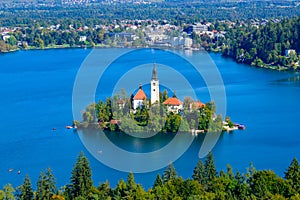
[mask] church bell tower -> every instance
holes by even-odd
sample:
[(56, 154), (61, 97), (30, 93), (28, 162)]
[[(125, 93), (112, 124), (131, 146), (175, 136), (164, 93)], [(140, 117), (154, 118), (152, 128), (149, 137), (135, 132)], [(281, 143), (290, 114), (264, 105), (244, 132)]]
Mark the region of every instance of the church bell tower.
[(159, 82), (156, 69), (156, 64), (155, 62), (153, 68), (152, 72), (151, 87), (151, 104), (159, 103)]

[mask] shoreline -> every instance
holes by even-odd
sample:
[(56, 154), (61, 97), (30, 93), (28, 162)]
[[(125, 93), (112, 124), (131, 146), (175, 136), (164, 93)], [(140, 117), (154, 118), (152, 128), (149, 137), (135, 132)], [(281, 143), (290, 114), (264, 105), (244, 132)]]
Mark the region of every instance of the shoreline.
[(65, 49), (107, 49), (111, 48), (124, 49), (124, 48), (128, 49), (132, 49), (153, 48), (157, 48), (171, 50), (182, 50), (201, 51), (205, 51), (209, 53), (219, 54), (223, 57), (231, 59), (237, 63), (239, 64), (243, 64), (249, 67), (254, 67), (260, 69), (265, 69), (279, 71), (292, 72), (296, 72), (300, 71), (300, 69), (296, 70), (294, 70), (291, 68), (286, 67), (282, 66), (277, 66), (265, 64), (265, 63), (261, 66), (244, 63), (237, 62), (235, 59), (229, 56), (224, 56), (221, 51), (217, 50), (205, 50), (204, 48), (196, 49), (189, 49), (179, 48), (165, 47), (153, 46), (137, 47), (113, 46), (102, 45), (90, 46), (78, 46), (80, 45), (75, 46), (57, 45), (53, 46), (50, 46), (42, 48), (37, 47), (21, 48), (14, 49), (7, 51), (2, 51), (1, 50), (0, 55), (3, 54), (12, 53), (20, 51), (39, 50), (44, 50)]

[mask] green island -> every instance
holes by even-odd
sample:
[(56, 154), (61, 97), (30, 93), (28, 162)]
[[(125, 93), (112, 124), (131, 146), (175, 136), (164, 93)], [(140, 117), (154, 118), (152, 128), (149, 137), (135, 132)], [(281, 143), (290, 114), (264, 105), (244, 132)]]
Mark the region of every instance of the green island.
[(73, 168), (69, 183), (63, 187), (57, 188), (56, 184), (56, 180), (50, 167), (40, 173), (37, 183), (36, 191), (33, 189), (30, 177), (27, 174), (24, 179), (23, 184), (15, 188), (10, 184), (5, 185), (0, 192), (0, 200), (13, 200), (17, 199), (24, 200), (106, 200), (131, 199), (142, 200), (153, 200), (159, 199), (168, 200), (174, 199), (181, 200), (192, 200), (196, 199), (203, 200), (225, 200), (232, 199), (250, 200), (261, 199), (284, 200), (300, 200), (300, 166), (296, 158), (294, 158), (284, 173), (284, 179), (271, 170), (256, 170), (251, 162), (245, 173), (237, 172), (235, 174), (233, 169), (228, 163), (226, 171), (217, 171), (214, 159), (210, 152), (204, 161), (199, 160), (193, 171), (191, 178), (184, 179), (178, 175), (172, 162), (167, 166), (162, 175), (158, 174), (155, 180), (153, 180), (153, 186), (145, 189), (142, 185), (135, 182), (134, 173), (129, 173), (126, 180), (120, 179), (115, 188), (111, 187), (109, 181), (99, 184), (95, 186), (92, 179), (92, 170), (85, 156), (81, 151)]
[(111, 98), (107, 98), (105, 102), (101, 100), (97, 103), (94, 103), (86, 107), (86, 110), (82, 113), (83, 122), (75, 121), (74, 120), (73, 127), (82, 128), (98, 128), (105, 130), (117, 132), (138, 133), (160, 132), (165, 133), (177, 133), (190, 132), (196, 135), (199, 133), (229, 131), (246, 128), (242, 125), (238, 125), (233, 123), (228, 116), (226, 117), (224, 123), (221, 115), (216, 115), (216, 107), (213, 101), (205, 104), (198, 100), (194, 100), (190, 97), (184, 97), (183, 103), (179, 100), (174, 92), (173, 96), (169, 98), (167, 89), (160, 93), (158, 74), (157, 76), (156, 65), (155, 63), (152, 72), (152, 77), (150, 82), (151, 98), (147, 97), (146, 93), (143, 89), (141, 84), (136, 93), (128, 97), (125, 90), (123, 89), (120, 94), (116, 94)]

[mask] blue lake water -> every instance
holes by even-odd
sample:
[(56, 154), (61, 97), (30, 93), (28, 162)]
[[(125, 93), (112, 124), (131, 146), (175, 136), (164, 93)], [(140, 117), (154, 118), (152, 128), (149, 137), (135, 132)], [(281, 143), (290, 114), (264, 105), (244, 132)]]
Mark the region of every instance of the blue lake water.
[[(64, 128), (73, 120), (72, 107), (72, 97), (73, 85), (78, 71), (82, 63), (92, 50), (76, 49), (63, 49), (59, 50), (42, 50), (22, 51), (0, 55), (0, 106), (1, 110), (0, 121), (0, 186), (11, 182), (15, 187), (21, 184), (25, 174), (29, 174), (35, 186), (40, 170), (51, 167), (57, 180), (57, 186), (68, 184), (72, 168), (80, 151), (84, 151), (90, 162), (93, 172), (93, 178), (95, 185), (108, 179), (113, 187), (119, 179), (126, 178), (128, 174), (107, 167), (97, 160), (86, 150), (77, 133)], [(257, 169), (272, 169), (281, 176), (294, 156), (300, 158), (300, 130), (299, 125), (300, 101), (300, 86), (299, 73), (281, 72), (255, 68), (239, 64), (218, 54), (209, 54), (218, 68), (225, 85), (227, 101), (227, 113), (234, 121), (246, 124), (246, 130), (222, 135), (213, 150), (218, 170), (226, 169), (226, 164), (231, 164), (235, 170), (244, 172), (252, 161)], [(203, 138), (199, 136), (190, 147), (174, 164), (179, 174), (185, 178), (190, 177), (197, 162), (199, 149)], [(123, 73), (122, 66), (129, 67), (145, 57), (148, 50), (140, 52), (138, 58), (131, 57), (121, 65), (117, 65), (119, 70), (107, 71), (106, 77), (117, 77)], [(162, 173), (164, 169), (148, 173), (135, 174), (136, 181), (140, 183), (147, 188), (151, 186), (157, 173)], [(209, 101), (207, 91), (201, 81), (191, 78), (192, 85), (199, 83), (196, 89), (204, 102)], [(122, 146), (131, 145), (130, 141), (119, 134), (112, 134), (110, 137)], [(180, 63), (172, 63), (172, 59), (166, 57), (164, 62), (177, 67), (184, 73), (185, 67)], [(159, 138), (156, 142), (166, 143), (170, 136)], [(194, 52), (192, 58), (201, 57), (201, 52)], [(107, 91), (103, 93), (97, 93), (97, 98), (104, 98)], [(117, 49), (102, 49), (106, 54), (110, 51), (122, 51)], [(9, 168), (14, 168), (14, 172), (8, 172)], [(17, 174), (17, 170), (21, 170), (21, 174)], [(157, 75), (162, 78), (163, 73)], [(108, 90), (113, 89), (106, 85)], [(187, 70), (186, 75), (190, 75)], [(57, 130), (53, 131), (54, 126)], [(154, 57), (150, 59), (158, 59)]]

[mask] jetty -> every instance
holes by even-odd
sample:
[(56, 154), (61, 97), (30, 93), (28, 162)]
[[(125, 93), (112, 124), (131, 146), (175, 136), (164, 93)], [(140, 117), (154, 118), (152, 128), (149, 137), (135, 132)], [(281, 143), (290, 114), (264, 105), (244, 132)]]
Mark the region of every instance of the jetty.
[(195, 135), (196, 136), (200, 133), (204, 134), (206, 132), (203, 130), (192, 129), (191, 131), (192, 135)]

